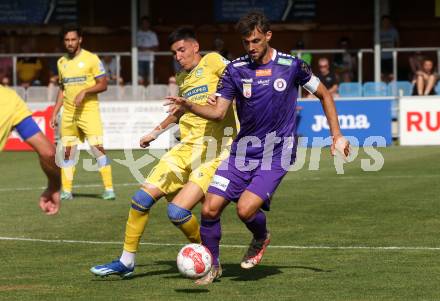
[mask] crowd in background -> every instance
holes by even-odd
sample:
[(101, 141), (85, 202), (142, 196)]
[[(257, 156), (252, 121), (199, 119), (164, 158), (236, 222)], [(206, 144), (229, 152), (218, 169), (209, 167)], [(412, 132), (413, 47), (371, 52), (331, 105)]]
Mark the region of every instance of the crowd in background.
[[(356, 49), (352, 48), (350, 37), (342, 36), (334, 48), (345, 51), (327, 56), (309, 53), (303, 40), (298, 40), (291, 51), (291, 55), (298, 56), (312, 66), (314, 72), (335, 97), (339, 96), (339, 84), (358, 81), (357, 76), (358, 66)], [(435, 61), (421, 52), (415, 52), (410, 55), (407, 64), (408, 74), (403, 79), (399, 69), (399, 78), (394, 78), (393, 71), (393, 60), (391, 52), (381, 52), (381, 78), (383, 82), (387, 83), (397, 80), (404, 80), (410, 82), (412, 86), (412, 95), (434, 95), (436, 85), (439, 79), (435, 65)], [(58, 85), (57, 66), (57, 58), (53, 57), (43, 60), (37, 57), (27, 56), (18, 58), (16, 68), (18, 85), (23, 87), (47, 85), (51, 87)], [(145, 86), (149, 85), (152, 56), (159, 48), (159, 40), (157, 35), (151, 28), (150, 18), (145, 16), (140, 19), (137, 42), (139, 52), (138, 63), (138, 83)], [(394, 48), (400, 46), (399, 37), (399, 32), (393, 24), (389, 16), (382, 16), (380, 41), (382, 48)], [(121, 67), (115, 56), (107, 55), (100, 58), (107, 74), (109, 85), (123, 85), (127, 83), (121, 75)], [(0, 57), (0, 83), (7, 86), (12, 84), (12, 59), (8, 57)], [(234, 54), (227, 50), (225, 43), (220, 36), (215, 36), (211, 48), (230, 60), (234, 59)], [(22, 43), (21, 48), (21, 53), (32, 53), (33, 49), (31, 43)], [(0, 53), (7, 53), (7, 46), (0, 41)], [(175, 74), (179, 71), (179, 65), (173, 60), (173, 68)], [(172, 86), (176, 79), (172, 74), (168, 80), (168, 84)], [(60, 47), (55, 47), (54, 52), (60, 52)], [(120, 72), (118, 76), (117, 68)]]

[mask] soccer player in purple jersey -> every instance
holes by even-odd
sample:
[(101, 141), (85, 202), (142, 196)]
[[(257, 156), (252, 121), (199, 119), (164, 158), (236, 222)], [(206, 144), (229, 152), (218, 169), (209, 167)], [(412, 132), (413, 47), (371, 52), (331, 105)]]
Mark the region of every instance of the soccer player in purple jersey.
[(224, 208), (232, 201), (237, 203), (237, 214), (254, 236), (251, 243), (241, 262), (241, 268), (250, 269), (260, 262), (266, 248), (270, 242), (270, 235), (266, 226), (266, 217), (262, 210), (269, 210), (271, 197), (296, 157), (296, 110), (298, 86), (302, 86), (320, 99), (333, 136), (332, 155), (337, 150), (345, 156), (349, 155), (349, 143), (342, 135), (339, 127), (336, 109), (331, 95), (317, 77), (313, 75), (308, 65), (298, 58), (278, 52), (269, 46), (272, 34), (268, 20), (261, 12), (251, 12), (240, 19), (236, 27), (242, 38), (242, 42), (247, 54), (230, 63), (225, 70), (218, 86), (215, 100), (204, 106), (189, 102), (179, 97), (168, 97), (169, 103), (173, 105), (173, 109), (184, 109), (207, 119), (222, 120), (228, 108), (235, 98), (240, 125), (240, 132), (232, 144), (230, 157), (220, 165), (211, 183), (202, 209), (201, 228), (202, 243), (210, 250), (213, 256), (213, 267), (207, 275), (197, 280), (195, 284), (206, 285), (221, 277), (221, 267), (219, 261), (219, 244), (221, 237), (220, 215)]

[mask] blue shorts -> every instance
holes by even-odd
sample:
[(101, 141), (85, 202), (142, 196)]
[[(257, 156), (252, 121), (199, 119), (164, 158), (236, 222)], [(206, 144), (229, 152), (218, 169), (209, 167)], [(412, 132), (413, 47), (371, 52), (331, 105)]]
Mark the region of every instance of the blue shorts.
[(265, 170), (261, 168), (261, 164), (254, 169), (249, 171), (243, 171), (237, 168), (235, 162), (235, 156), (230, 156), (228, 159), (224, 160), (217, 170), (213, 179), (208, 189), (208, 192), (224, 197), (226, 200), (230, 201), (237, 202), (244, 191), (247, 190), (259, 196), (264, 202), (262, 209), (267, 211), (270, 210), (270, 201), (273, 194), (283, 178), (288, 171), (281, 167), (281, 163), (274, 162), (270, 170)]

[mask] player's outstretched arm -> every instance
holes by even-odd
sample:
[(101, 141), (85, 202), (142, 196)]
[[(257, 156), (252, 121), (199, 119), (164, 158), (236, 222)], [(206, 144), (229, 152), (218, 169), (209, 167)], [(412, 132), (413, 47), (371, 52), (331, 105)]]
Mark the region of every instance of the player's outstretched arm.
[(333, 137), (333, 142), (331, 148), (332, 154), (334, 155), (336, 150), (337, 150), (346, 157), (349, 155), (349, 143), (343, 136), (340, 129), (339, 124), (338, 117), (334, 100), (330, 93), (322, 83), (319, 83), (318, 87), (315, 93), (314, 93), (320, 100), (330, 128), (330, 131)]
[(39, 204), (42, 211), (49, 215), (55, 214), (59, 211), (60, 205), (60, 193), (61, 183), (60, 168), (56, 165), (55, 160), (56, 151), (54, 146), (46, 137), (43, 133), (39, 132), (34, 135), (25, 141), (38, 153), (41, 167), (47, 177), (48, 181), (47, 187), (40, 197)]
[(170, 114), (157, 126), (149, 133), (141, 138), (140, 141), (140, 146), (143, 148), (149, 147), (150, 143), (155, 140), (164, 132), (171, 128), (172, 127), (177, 123), (184, 112), (182, 111), (177, 111), (176, 113)]
[(196, 104), (186, 100), (187, 99), (180, 97), (170, 96), (166, 98), (169, 101), (164, 105), (173, 105), (180, 106), (186, 110), (191, 112), (203, 118), (210, 120), (216, 121), (220, 121), (224, 119), (231, 103), (231, 101), (219, 96), (217, 97), (215, 102), (211, 101), (209, 105), (202, 105)]

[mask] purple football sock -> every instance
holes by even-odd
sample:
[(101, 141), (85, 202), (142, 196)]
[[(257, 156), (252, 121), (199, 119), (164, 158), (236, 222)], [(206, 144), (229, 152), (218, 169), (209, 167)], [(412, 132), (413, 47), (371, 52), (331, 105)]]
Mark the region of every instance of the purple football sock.
[(221, 237), (221, 226), (220, 219), (212, 220), (206, 219), (202, 216), (201, 220), (201, 224), (200, 231), (202, 243), (205, 246), (209, 249), (213, 258), (213, 266), (219, 266), (219, 245)]
[(267, 237), (266, 218), (265, 214), (260, 210), (253, 216), (253, 217), (246, 221), (245, 222), (246, 227), (252, 232), (254, 237), (256, 240), (260, 239), (264, 239)]

